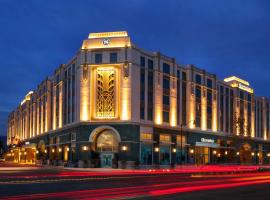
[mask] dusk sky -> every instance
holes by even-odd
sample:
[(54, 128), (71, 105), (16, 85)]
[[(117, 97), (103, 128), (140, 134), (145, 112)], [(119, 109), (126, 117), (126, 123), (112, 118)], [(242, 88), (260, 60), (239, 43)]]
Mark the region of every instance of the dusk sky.
[(111, 0), (104, 1), (100, 0), (94, 1), (79, 0), (73, 1), (61, 0), (24, 0), (0, 0), (0, 71), (0, 135), (6, 135), (7, 114), (17, 106), (29, 90), (35, 90), (37, 85), (47, 76), (52, 74), (54, 70), (62, 63), (66, 63), (77, 51), (90, 32), (102, 32), (127, 30), (133, 43), (142, 48), (152, 51), (159, 51), (168, 56), (175, 57), (179, 64), (193, 64), (217, 75), (219, 79), (232, 75), (236, 75), (250, 82), (257, 96), (270, 96), (270, 69), (269, 65), (270, 47), (270, 0), (174, 0), (153, 1), (147, 0), (125, 0), (121, 1)]

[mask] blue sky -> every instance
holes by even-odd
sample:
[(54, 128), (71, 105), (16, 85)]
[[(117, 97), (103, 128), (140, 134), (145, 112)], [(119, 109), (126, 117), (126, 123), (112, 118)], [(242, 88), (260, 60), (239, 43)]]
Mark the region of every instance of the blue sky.
[(257, 96), (270, 96), (270, 75), (269, 59), (270, 51), (270, 1), (264, 0), (164, 0), (125, 0), (121, 1), (115, 0), (78, 0), (74, 1), (66, 0), (24, 0), (0, 0), (0, 92), (0, 136), (5, 134), (7, 113), (16, 107), (28, 91), (33, 89), (60, 64), (68, 61), (80, 47), (83, 39), (87, 38), (89, 32), (94, 32), (127, 30), (133, 42), (140, 47), (148, 50), (159, 51), (169, 56), (175, 57), (178, 63), (187, 64), (193, 64), (215, 74), (220, 78), (232, 75), (236, 75), (249, 81), (254, 88)]

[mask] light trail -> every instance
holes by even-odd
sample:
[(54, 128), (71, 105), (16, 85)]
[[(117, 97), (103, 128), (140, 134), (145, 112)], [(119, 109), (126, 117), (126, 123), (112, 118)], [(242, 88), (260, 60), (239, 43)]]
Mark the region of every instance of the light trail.
[(20, 195), (7, 197), (3, 197), (3, 199), (8, 200), (23, 200), (46, 199), (54, 198), (73, 199), (85, 199), (89, 200), (94, 199), (98, 200), (105, 199), (121, 199), (125, 198), (148, 197), (156, 197), (166, 195), (172, 195), (180, 193), (190, 192), (197, 191), (212, 190), (226, 188), (240, 187), (244, 186), (262, 184), (270, 183), (270, 172), (265, 173), (255, 174), (250, 174), (250, 177), (244, 177), (247, 175), (242, 173), (242, 177), (237, 175), (235, 178), (232, 174), (230, 178), (222, 179), (206, 179), (198, 180), (190, 178), (190, 181), (182, 180), (177, 181), (179, 182), (166, 183), (135, 186), (129, 186), (113, 188), (101, 189), (80, 190), (74, 191), (63, 192), (45, 193), (38, 194)]

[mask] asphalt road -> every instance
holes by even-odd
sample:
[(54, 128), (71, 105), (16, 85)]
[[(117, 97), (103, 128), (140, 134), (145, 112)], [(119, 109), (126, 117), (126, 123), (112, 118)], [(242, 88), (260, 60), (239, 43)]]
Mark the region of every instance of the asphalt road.
[(18, 168), (11, 171), (7, 170), (0, 171), (0, 199), (10, 200), (13, 199), (27, 200), (34, 199), (167, 199), (169, 200), (174, 199), (189, 200), (187, 199), (214, 200), (233, 200), (250, 199), (254, 200), (259, 199), (266, 200), (270, 199), (270, 172), (258, 172), (235, 174), (184, 174), (172, 172), (145, 172), (127, 173), (123, 171), (115, 171), (111, 173), (99, 171), (72, 171), (63, 169), (33, 168)]

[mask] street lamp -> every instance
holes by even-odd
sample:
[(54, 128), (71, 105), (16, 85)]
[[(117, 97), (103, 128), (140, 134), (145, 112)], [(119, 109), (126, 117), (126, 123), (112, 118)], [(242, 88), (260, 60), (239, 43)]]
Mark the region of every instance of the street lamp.
[(192, 122), (193, 122), (194, 126), (196, 123), (196, 121), (195, 120), (191, 120), (185, 124), (181, 124), (180, 127), (180, 165), (182, 165), (182, 151), (183, 147), (182, 144), (183, 130), (183, 126), (186, 126)]

